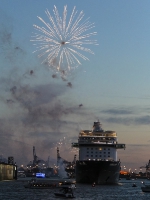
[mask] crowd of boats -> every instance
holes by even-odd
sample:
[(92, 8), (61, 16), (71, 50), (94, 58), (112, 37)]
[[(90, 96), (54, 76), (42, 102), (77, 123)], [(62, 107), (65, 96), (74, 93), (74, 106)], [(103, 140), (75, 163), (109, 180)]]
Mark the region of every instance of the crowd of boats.
[[(55, 196), (74, 198), (74, 194), (73, 192), (76, 187), (76, 183), (85, 183), (91, 184), (93, 188), (97, 185), (105, 184), (117, 184), (122, 177), (128, 180), (135, 178), (144, 178), (141, 174), (137, 175), (136, 173), (128, 173), (122, 174), (120, 173), (121, 165), (121, 161), (117, 159), (117, 150), (126, 148), (125, 144), (118, 143), (117, 134), (115, 131), (109, 131), (111, 130), (104, 131), (101, 126), (100, 121), (94, 122), (92, 130), (80, 130), (78, 138), (78, 142), (72, 143), (72, 147), (78, 148), (79, 150), (78, 161), (75, 154), (73, 161), (69, 162), (64, 159), (62, 159), (59, 152), (59, 148), (57, 148), (57, 164), (56, 168), (49, 167), (48, 162), (44, 162), (38, 158), (35, 151), (35, 147), (33, 145), (33, 162), (28, 164), (25, 171), (23, 167), (18, 169), (18, 177), (32, 177), (32, 179), (23, 187), (30, 189), (59, 189), (60, 191), (53, 192)], [(63, 166), (65, 174), (69, 178), (74, 178), (76, 182), (64, 181), (60, 181), (56, 182), (52, 181), (44, 181), (43, 177), (44, 178), (49, 178), (53, 177), (62, 178), (63, 174), (60, 173)], [(143, 183), (143, 185), (141, 188), (143, 192), (150, 192), (150, 185)], [(150, 159), (146, 168), (147, 172), (145, 177), (149, 178), (148, 174), (150, 174)], [(131, 186), (136, 188), (136, 183)], [(38, 180), (36, 178), (42, 178)]]
[[(56, 180), (51, 180), (47, 181), (43, 179), (38, 180), (38, 179), (33, 178), (27, 182), (24, 186), (27, 189), (52, 189), (54, 196), (58, 197), (69, 198), (75, 198), (74, 192), (77, 186), (75, 180), (59, 180), (59, 178), (56, 182)], [(141, 190), (144, 192), (150, 192), (150, 184), (144, 183), (146, 182), (140, 182), (144, 185), (141, 186)], [(97, 186), (95, 182), (90, 186), (95, 187)], [(137, 187), (136, 183), (134, 183), (133, 182), (132, 187)]]

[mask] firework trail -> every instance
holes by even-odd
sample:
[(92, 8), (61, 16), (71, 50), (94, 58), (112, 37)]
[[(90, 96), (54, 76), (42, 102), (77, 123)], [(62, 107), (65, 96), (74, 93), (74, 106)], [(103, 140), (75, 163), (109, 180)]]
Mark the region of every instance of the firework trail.
[(87, 33), (90, 29), (94, 28), (94, 23), (90, 23), (88, 20), (90, 19), (83, 20), (84, 16), (83, 10), (78, 15), (75, 6), (73, 9), (71, 15), (67, 22), (67, 6), (64, 6), (63, 16), (61, 18), (55, 5), (52, 13), (54, 13), (54, 18), (47, 9), (45, 12), (49, 20), (49, 22), (44, 21), (41, 17), (37, 18), (44, 24), (44, 28), (37, 25), (33, 25), (38, 32), (39, 33), (34, 33), (32, 41), (35, 46), (36, 44), (36, 50), (33, 52), (39, 52), (38, 56), (43, 58), (42, 63), (45, 63), (55, 71), (59, 71), (60, 72), (64, 71), (66, 75), (70, 70), (75, 68), (82, 64), (78, 59), (90, 60), (82, 53), (89, 53), (93, 54), (95, 53), (85, 46), (88, 45), (97, 45), (97, 40), (89, 40), (90, 37), (97, 34), (96, 32)]

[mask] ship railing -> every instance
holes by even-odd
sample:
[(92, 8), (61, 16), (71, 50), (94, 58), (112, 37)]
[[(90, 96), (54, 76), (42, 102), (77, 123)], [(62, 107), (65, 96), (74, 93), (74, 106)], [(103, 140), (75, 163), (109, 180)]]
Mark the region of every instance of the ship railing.
[[(113, 143), (106, 143), (109, 145), (116, 148), (117, 149), (125, 149), (126, 147), (126, 145), (125, 144)], [(88, 142), (80, 142), (78, 143), (72, 143), (72, 147), (76, 147), (76, 148), (80, 146), (78, 145), (87, 144), (85, 145), (90, 144), (94, 144), (91, 142), (86, 143)], [(104, 144), (105, 146), (106, 142), (102, 142), (99, 144), (103, 145)], [(96, 144), (96, 143), (95, 142), (95, 144)]]
[(110, 141), (106, 140), (98, 141), (91, 141), (79, 140), (79, 144), (116, 144), (116, 141)]
[(116, 132), (110, 132), (108, 131), (104, 132), (100, 132), (96, 131), (98, 132), (85, 131), (81, 131), (79, 134), (79, 136), (99, 136), (112, 137), (117, 137), (117, 136)]
[(117, 162), (113, 159), (85, 159), (81, 160), (77, 160), (76, 162), (80, 162), (89, 161), (106, 161)]
[(107, 136), (103, 135), (99, 136), (95, 135), (87, 136), (89, 135), (83, 135), (78, 137), (81, 139), (89, 139), (87, 140), (92, 139), (90, 140), (95, 139), (106, 139), (109, 140), (107, 139), (113, 140), (117, 140), (117, 137), (111, 136)]

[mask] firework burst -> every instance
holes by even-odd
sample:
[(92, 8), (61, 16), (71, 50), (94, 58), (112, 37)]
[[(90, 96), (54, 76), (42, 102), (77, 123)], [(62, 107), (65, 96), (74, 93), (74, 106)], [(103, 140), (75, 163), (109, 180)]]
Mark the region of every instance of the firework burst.
[(36, 50), (33, 52), (39, 52), (38, 56), (43, 58), (42, 63), (47, 63), (50, 68), (51, 66), (54, 70), (62, 72), (66, 72), (77, 67), (77, 66), (81, 65), (80, 59), (89, 60), (83, 53), (88, 53), (95, 54), (85, 45), (97, 45), (97, 40), (91, 40), (90, 37), (97, 34), (96, 32), (87, 33), (90, 29), (94, 28), (94, 24), (89, 22), (89, 18), (83, 21), (84, 15), (83, 10), (78, 14), (75, 6), (73, 9), (70, 17), (67, 22), (67, 6), (64, 6), (63, 16), (61, 18), (57, 9), (55, 5), (53, 11), (54, 15), (53, 17), (47, 9), (45, 12), (49, 20), (49, 22), (44, 21), (41, 17), (37, 18), (44, 24), (44, 28), (37, 25), (33, 25), (38, 32), (39, 33), (34, 33), (32, 41), (36, 46)]

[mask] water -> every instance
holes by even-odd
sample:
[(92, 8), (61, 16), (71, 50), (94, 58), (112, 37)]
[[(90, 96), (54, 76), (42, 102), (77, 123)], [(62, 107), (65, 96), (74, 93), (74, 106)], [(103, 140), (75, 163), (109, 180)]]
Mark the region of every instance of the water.
[[(74, 192), (75, 198), (76, 196), (75, 200), (145, 200), (150, 199), (150, 193), (146, 193), (142, 192), (141, 187), (142, 186), (141, 181), (143, 180), (128, 180), (122, 179), (119, 184), (114, 186), (112, 185), (109, 186), (105, 185), (97, 185), (93, 188), (92, 185), (81, 184), (77, 184), (77, 187)], [(0, 184), (0, 200), (61, 200), (62, 198), (54, 197), (54, 192), (58, 189), (30, 189), (24, 188), (24, 184), (26, 183), (25, 179), (14, 181), (1, 181)], [(138, 186), (136, 187), (132, 187), (133, 182), (134, 183)], [(149, 183), (150, 185), (150, 181), (146, 180), (144, 180), (145, 183)]]

